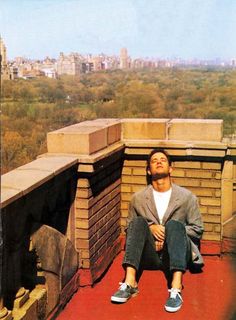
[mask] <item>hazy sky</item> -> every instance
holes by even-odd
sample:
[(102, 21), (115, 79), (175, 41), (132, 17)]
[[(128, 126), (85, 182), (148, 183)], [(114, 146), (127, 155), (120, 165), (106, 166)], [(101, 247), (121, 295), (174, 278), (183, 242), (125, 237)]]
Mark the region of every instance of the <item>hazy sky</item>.
[(8, 58), (12, 59), (17, 56), (22, 56), (30, 58), (43, 58), (47, 56), (57, 58), (60, 52), (68, 53), (73, 52), (98, 54), (102, 52), (109, 55), (118, 55), (121, 47), (127, 47), (129, 55), (133, 57), (148, 57), (169, 58), (178, 57), (186, 59), (190, 58), (211, 59), (218, 58), (227, 59), (236, 58), (236, 0), (0, 0), (0, 33), (3, 38), (8, 50)]

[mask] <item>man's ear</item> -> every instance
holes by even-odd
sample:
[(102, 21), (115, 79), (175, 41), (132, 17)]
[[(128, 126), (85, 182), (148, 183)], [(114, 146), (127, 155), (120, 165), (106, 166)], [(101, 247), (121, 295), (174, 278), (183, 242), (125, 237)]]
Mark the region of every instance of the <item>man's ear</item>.
[(150, 175), (151, 175), (150, 169), (147, 169), (147, 174)]
[(173, 171), (173, 168), (171, 167), (169, 167), (169, 173), (170, 175)]

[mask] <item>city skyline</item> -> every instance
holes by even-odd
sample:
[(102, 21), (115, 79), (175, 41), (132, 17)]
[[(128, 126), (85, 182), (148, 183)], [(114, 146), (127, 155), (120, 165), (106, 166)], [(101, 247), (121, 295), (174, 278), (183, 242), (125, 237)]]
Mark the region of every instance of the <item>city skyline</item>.
[(143, 57), (166, 59), (171, 58), (210, 60), (219, 58), (225, 60), (236, 59), (236, 1), (230, 0), (223, 1), (217, 0), (182, 0), (178, 2), (171, 0), (150, 0), (146, 3), (142, 0), (115, 0), (111, 1), (105, 0), (101, 2), (97, 0), (86, 1), (82, 0), (24, 0), (20, 1), (14, 0), (6, 1), (0, 0), (0, 33), (8, 49), (8, 59), (12, 59), (18, 56), (35, 59), (42, 59), (47, 56), (57, 58), (60, 52), (79, 52), (83, 54), (90, 53), (95, 55), (103, 52), (108, 55), (119, 55), (121, 47), (127, 47), (129, 55), (133, 58)]

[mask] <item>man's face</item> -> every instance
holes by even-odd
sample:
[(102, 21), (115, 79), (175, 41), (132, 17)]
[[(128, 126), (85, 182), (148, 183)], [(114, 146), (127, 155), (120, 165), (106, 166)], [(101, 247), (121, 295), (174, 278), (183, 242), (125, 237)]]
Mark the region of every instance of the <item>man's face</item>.
[(169, 176), (172, 171), (172, 167), (169, 166), (168, 160), (165, 154), (161, 153), (162, 152), (158, 152), (154, 154), (153, 154), (150, 161), (150, 166), (148, 172), (152, 177), (152, 180), (155, 180), (164, 178), (168, 176)]

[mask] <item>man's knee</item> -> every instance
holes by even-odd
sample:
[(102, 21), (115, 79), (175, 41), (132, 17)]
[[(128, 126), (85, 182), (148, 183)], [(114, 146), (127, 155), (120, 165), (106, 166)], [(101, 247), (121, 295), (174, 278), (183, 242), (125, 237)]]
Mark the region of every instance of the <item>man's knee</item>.
[(169, 220), (166, 224), (165, 226), (166, 232), (170, 232), (182, 230), (185, 230), (185, 227), (183, 223), (179, 221), (175, 220)]
[(139, 229), (142, 228), (140, 229), (147, 228), (148, 226), (148, 224), (145, 218), (141, 216), (136, 216), (138, 217), (134, 217), (130, 223), (129, 225), (129, 229), (133, 228), (135, 227)]

